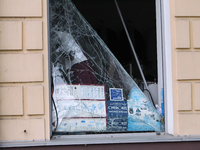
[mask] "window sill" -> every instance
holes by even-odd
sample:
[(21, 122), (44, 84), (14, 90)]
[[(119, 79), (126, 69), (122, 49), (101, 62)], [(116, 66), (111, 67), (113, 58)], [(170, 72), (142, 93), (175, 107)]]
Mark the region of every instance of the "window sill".
[(136, 133), (134, 134), (121, 134), (93, 135), (79, 135), (55, 136), (50, 140), (48, 141), (27, 141), (7, 142), (0, 142), (0, 147), (21, 147), (40, 146), (50, 146), (77, 145), (82, 145), (101, 144), (111, 144), (118, 143), (116, 144), (133, 143), (141, 143), (160, 142), (173, 142), (192, 141), (200, 141), (200, 136), (175, 136), (162, 133), (159, 136), (155, 133)]

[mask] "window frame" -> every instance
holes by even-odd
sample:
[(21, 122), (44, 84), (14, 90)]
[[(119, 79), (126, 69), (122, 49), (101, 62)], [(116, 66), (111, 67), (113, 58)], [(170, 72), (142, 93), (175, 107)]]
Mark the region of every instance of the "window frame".
[(165, 132), (169, 134), (174, 134), (174, 124), (173, 99), (172, 80), (172, 64), (171, 45), (171, 37), (170, 18), (170, 0), (158, 0), (156, 1), (160, 1), (161, 17), (161, 23), (162, 31), (161, 29), (162, 36), (163, 42), (162, 40), (163, 48), (163, 64), (164, 82), (164, 94), (165, 112)]
[[(172, 84), (172, 75), (171, 54), (171, 45), (170, 14), (170, 4), (169, 0), (155, 0), (156, 8), (156, 20), (157, 42), (157, 46), (158, 74), (158, 90), (159, 88), (158, 94), (159, 92), (158, 98), (160, 99), (164, 98), (165, 123), (165, 131), (160, 134), (173, 134), (174, 130), (173, 111), (173, 105)], [(51, 63), (50, 54), (50, 27), (48, 22), (47, 26), (48, 32), (48, 54), (49, 72), (48, 70), (49, 76), (49, 85), (51, 85), (51, 68), (50, 61)], [(49, 86), (49, 98), (50, 96), (49, 103), (49, 117), (50, 123), (49, 121), (49, 126), (50, 138), (52, 135), (52, 129), (51, 125), (52, 121), (52, 113), (51, 111), (52, 107), (52, 103), (51, 99), (52, 95), (51, 90), (51, 86)], [(120, 134), (122, 137), (128, 135), (132, 134), (133, 136), (139, 134), (144, 136), (147, 135), (157, 135), (154, 133), (122, 133)], [(47, 0), (47, 12), (48, 10), (47, 22), (51, 21), (50, 20), (49, 15), (49, 0)], [(92, 137), (95, 135), (84, 135), (88, 137)], [(103, 137), (106, 135), (104, 134), (100, 134), (98, 135)], [(162, 89), (164, 89), (164, 95), (160, 94), (162, 93)], [(64, 137), (69, 135), (62, 135)], [(77, 136), (81, 136), (79, 135), (74, 135)]]

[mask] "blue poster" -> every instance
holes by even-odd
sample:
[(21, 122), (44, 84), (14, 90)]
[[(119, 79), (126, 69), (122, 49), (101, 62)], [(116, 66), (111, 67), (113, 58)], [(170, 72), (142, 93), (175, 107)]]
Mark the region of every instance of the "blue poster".
[(125, 101), (107, 101), (107, 119), (108, 129), (110, 132), (127, 131), (128, 123), (128, 113), (127, 102)]
[(128, 96), (129, 99), (127, 100), (128, 112), (128, 131), (162, 131), (164, 130), (163, 125), (161, 121), (161, 117), (153, 105), (140, 90), (138, 87), (133, 87)]

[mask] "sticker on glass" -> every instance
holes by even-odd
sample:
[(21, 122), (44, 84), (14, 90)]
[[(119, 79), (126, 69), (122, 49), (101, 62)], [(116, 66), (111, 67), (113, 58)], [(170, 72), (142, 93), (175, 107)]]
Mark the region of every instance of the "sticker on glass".
[(123, 99), (123, 93), (122, 89), (116, 88), (110, 88), (110, 100), (113, 101), (122, 101)]

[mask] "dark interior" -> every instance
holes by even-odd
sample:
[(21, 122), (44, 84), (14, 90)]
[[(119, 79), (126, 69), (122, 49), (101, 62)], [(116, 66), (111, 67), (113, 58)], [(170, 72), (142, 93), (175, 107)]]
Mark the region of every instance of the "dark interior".
[[(142, 79), (137, 65), (131, 48), (126, 34), (117, 10), (114, 0), (72, 0), (75, 5), (80, 12), (89, 23), (97, 32), (120, 62), (131, 76), (136, 80), (134, 81), (140, 82)], [(157, 57), (156, 34), (156, 21), (155, 4), (155, 0), (119, 0), (117, 1), (123, 17), (136, 52), (145, 76), (146, 80), (151, 82), (153, 81), (157, 81)]]

